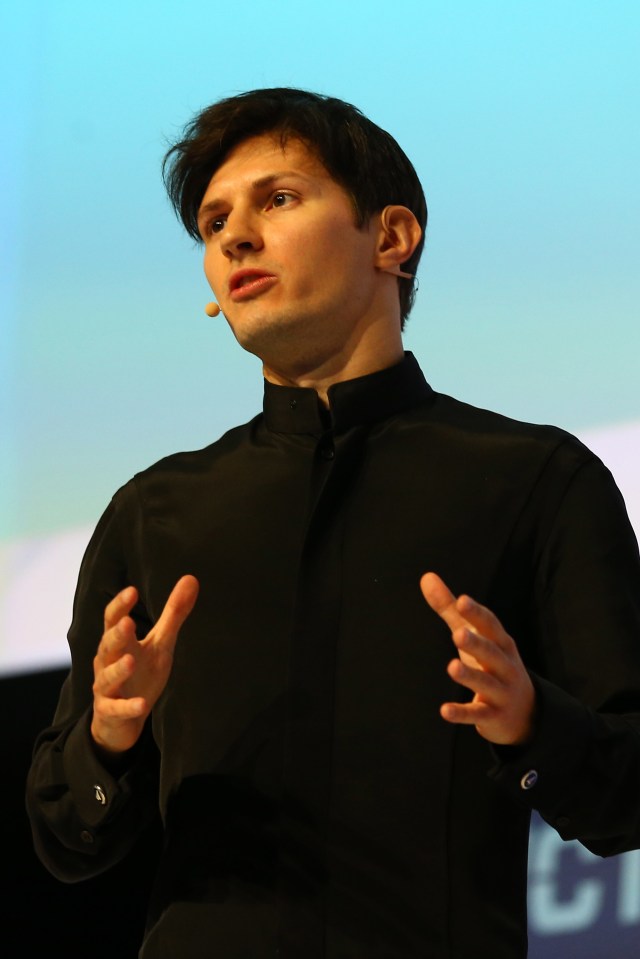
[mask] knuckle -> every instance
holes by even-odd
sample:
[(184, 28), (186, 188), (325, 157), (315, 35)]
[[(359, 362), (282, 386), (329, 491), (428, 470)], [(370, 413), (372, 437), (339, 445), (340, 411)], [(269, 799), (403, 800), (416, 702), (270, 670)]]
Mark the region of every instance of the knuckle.
[(106, 711), (105, 706), (106, 702), (102, 696), (98, 696), (94, 703), (93, 713), (95, 718), (99, 720), (103, 720), (106, 715)]

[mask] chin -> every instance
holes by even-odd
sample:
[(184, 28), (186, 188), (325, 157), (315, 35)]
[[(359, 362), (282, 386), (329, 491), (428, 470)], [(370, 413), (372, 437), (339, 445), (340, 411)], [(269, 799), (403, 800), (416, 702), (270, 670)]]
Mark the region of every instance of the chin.
[(299, 352), (308, 338), (311, 326), (309, 318), (299, 315), (275, 315), (266, 312), (252, 317), (238, 318), (227, 318), (237, 341), (242, 348), (264, 359), (265, 352), (272, 354), (287, 353), (294, 349)]

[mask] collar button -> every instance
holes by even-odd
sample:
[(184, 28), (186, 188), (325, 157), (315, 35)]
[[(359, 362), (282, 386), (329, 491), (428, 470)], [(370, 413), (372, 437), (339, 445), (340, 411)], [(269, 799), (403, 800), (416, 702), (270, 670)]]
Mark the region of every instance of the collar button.
[(322, 458), (328, 461), (333, 460), (335, 456), (335, 452), (332, 444), (326, 443), (320, 447), (320, 454)]

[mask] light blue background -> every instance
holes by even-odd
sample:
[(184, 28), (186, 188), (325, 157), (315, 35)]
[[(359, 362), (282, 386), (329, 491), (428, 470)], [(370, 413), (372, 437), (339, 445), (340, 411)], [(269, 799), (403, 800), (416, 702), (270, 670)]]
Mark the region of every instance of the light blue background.
[(262, 85), (298, 85), (351, 100), (396, 136), (419, 170), (429, 202), (430, 222), (418, 300), (405, 338), (436, 388), (525, 419), (550, 421), (571, 429), (638, 417), (640, 197), (639, 70), (640, 5), (633, 2), (434, 2), (323, 4), (184, 2), (97, 3), (13, 1), (1, 13), (3, 117), (2, 377), (3, 429), (1, 536), (7, 538), (95, 522), (113, 491), (135, 471), (169, 451), (203, 445), (260, 408), (261, 382), (259, 362), (242, 354), (222, 320), (209, 321), (201, 311), (209, 296), (196, 247), (182, 234), (164, 196), (158, 168), (166, 145), (195, 110), (224, 95)]

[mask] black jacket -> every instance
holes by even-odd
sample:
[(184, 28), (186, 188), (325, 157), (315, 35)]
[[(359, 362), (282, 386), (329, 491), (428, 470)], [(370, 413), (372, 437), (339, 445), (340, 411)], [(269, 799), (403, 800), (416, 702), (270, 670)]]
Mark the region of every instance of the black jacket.
[[(169, 457), (137, 476), (117, 493), (98, 526), (83, 562), (69, 637), (73, 664), (52, 726), (37, 742), (27, 790), (37, 851), (50, 870), (66, 881), (96, 874), (124, 856), (139, 830), (160, 812), (166, 837), (142, 956), (237, 959), (467, 959), (472, 955), (512, 959), (526, 955), (526, 855), (530, 809), (535, 807), (566, 838), (578, 838), (596, 853), (610, 854), (640, 845), (640, 561), (621, 497), (604, 465), (574, 438), (556, 428), (525, 425), (432, 392), (410, 353), (399, 366), (330, 388), (331, 414), (320, 408), (314, 391), (265, 385), (265, 413), (204, 450)], [(125, 585), (136, 584), (142, 597), (135, 611), (140, 636), (155, 621), (174, 582), (186, 572), (201, 580), (200, 598), (179, 639), (172, 676), (148, 729), (118, 777), (104, 769), (93, 754), (89, 734), (93, 656), (102, 631), (103, 606)], [(525, 750), (493, 749), (471, 728), (448, 725), (438, 716), (441, 702), (465, 696), (445, 673), (453, 648), (448, 631), (419, 594), (419, 577), (427, 569), (438, 572), (454, 592), (467, 592), (494, 611), (518, 644), (539, 692), (536, 737)]]

